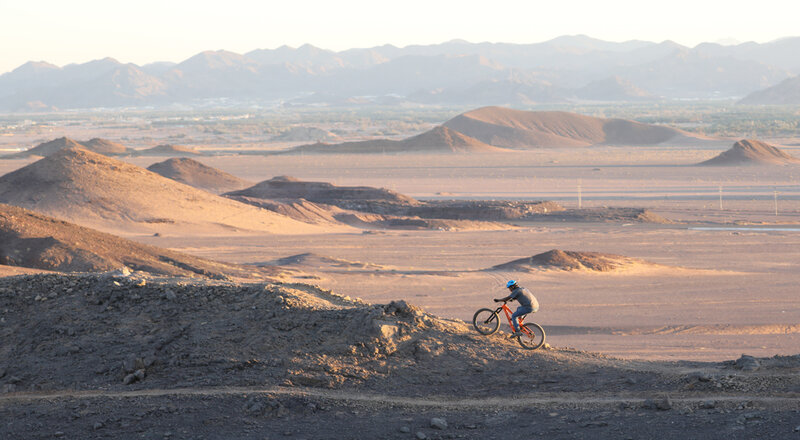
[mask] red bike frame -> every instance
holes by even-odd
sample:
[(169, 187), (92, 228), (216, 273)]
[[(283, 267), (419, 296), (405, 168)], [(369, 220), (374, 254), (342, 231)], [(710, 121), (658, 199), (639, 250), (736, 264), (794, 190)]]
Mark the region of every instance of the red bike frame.
[[(504, 301), (503, 305), (495, 312), (499, 312), (500, 309), (502, 309), (507, 317), (508, 323), (512, 331), (514, 331), (514, 328), (512, 320), (512, 313), (510, 309)], [(518, 322), (520, 325), (520, 330), (524, 333), (531, 334), (530, 330), (526, 329), (528, 328), (521, 325), (527, 316), (527, 314), (518, 318)]]

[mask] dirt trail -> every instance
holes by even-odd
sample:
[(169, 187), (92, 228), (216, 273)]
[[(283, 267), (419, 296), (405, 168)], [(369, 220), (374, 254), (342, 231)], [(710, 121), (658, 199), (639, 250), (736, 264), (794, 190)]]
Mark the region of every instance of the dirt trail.
[[(153, 389), (122, 391), (94, 390), (77, 391), (65, 390), (49, 392), (15, 393), (0, 396), (0, 404), (18, 401), (44, 401), (56, 399), (94, 399), (98, 398), (119, 399), (140, 397), (187, 396), (233, 396), (245, 394), (266, 394), (299, 397), (311, 397), (347, 403), (367, 403), (372, 405), (452, 409), (495, 409), (529, 407), (548, 407), (568, 405), (572, 408), (588, 409), (603, 406), (616, 406), (622, 404), (641, 404), (653, 398), (653, 393), (627, 393), (623, 395), (602, 392), (580, 393), (542, 393), (521, 397), (460, 398), (452, 397), (407, 397), (384, 394), (319, 389), (303, 387), (228, 387)], [(673, 395), (667, 393), (673, 405), (686, 404), (690, 405), (712, 400), (718, 405), (746, 403), (765, 407), (800, 410), (800, 393), (790, 393), (780, 396), (735, 395), (715, 393)]]

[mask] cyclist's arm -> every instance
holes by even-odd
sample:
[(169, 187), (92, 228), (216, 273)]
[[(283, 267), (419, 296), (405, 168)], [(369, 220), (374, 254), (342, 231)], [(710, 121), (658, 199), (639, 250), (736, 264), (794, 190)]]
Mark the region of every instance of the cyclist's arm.
[(495, 298), (494, 301), (497, 302), (506, 302), (510, 300), (511, 300), (511, 296), (506, 296), (506, 297), (499, 299)]

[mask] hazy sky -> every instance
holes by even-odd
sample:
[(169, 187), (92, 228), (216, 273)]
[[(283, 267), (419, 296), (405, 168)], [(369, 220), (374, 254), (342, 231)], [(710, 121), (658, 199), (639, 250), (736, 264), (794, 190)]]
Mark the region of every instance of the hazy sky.
[(181, 61), (203, 50), (225, 49), (240, 53), (259, 48), (273, 48), (283, 45), (297, 46), (307, 43), (333, 50), (391, 44), (399, 46), (438, 43), (454, 39), (481, 42), (535, 43), (563, 35), (583, 34), (611, 41), (639, 40), (660, 41), (669, 39), (691, 47), (702, 41), (736, 40), (765, 42), (783, 37), (800, 35), (797, 23), (800, 2), (793, 0), (728, 1), (676, 0), (656, 2), (641, 0), (563, 0), (559, 1), (511, 0), (406, 0), (389, 2), (378, 0), (306, 0), (260, 1), (226, 0), (211, 3), (195, 0), (142, 0), (122, 2), (115, 0), (0, 0), (0, 73), (11, 70), (29, 60), (46, 61), (59, 65), (111, 56), (123, 62), (144, 64), (155, 61)]

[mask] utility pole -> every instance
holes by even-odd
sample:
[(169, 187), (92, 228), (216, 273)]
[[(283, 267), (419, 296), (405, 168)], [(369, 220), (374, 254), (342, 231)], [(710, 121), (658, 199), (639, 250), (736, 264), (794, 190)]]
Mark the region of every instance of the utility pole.
[(723, 210), (722, 195), (722, 185), (719, 185), (719, 210), (721, 211)]
[(777, 218), (778, 214), (778, 210), (777, 197), (778, 193), (776, 189), (774, 192), (774, 207), (775, 215)]

